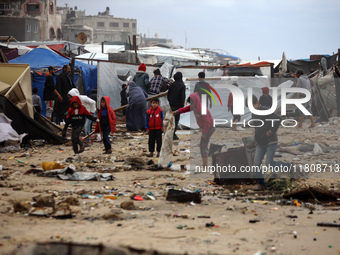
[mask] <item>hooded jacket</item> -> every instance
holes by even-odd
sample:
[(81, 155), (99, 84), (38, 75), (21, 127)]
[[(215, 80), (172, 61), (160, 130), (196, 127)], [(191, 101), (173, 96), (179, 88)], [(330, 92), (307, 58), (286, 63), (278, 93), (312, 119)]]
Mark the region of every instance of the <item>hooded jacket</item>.
[(172, 110), (175, 110), (184, 106), (185, 96), (185, 92), (186, 88), (182, 80), (182, 73), (178, 72), (174, 75), (175, 82), (174, 82), (171, 84), (170, 84), (167, 96), (170, 106)]
[(150, 108), (147, 112), (146, 116), (145, 127), (146, 130), (150, 129), (151, 130), (161, 129), (163, 127), (163, 123), (164, 117), (162, 110), (158, 105), (157, 107), (154, 111), (151, 106)]
[(133, 80), (136, 84), (139, 88), (140, 86), (147, 94), (149, 87), (150, 89), (149, 74), (143, 71), (137, 71), (135, 76), (134, 76)]
[(208, 133), (208, 132), (213, 126), (213, 119), (211, 114), (209, 110), (207, 108), (207, 114), (203, 115), (201, 113), (201, 101), (198, 93), (196, 92), (192, 94), (188, 97), (193, 100), (193, 108), (191, 108), (191, 105), (178, 109), (179, 114), (185, 113), (191, 111), (193, 111), (195, 115), (198, 126), (199, 126), (203, 133)]
[(78, 96), (82, 104), (86, 109), (88, 112), (93, 113), (96, 111), (96, 102), (90, 98), (84, 95), (80, 95), (79, 90), (75, 88), (73, 88), (68, 92), (68, 96), (69, 95), (73, 97), (74, 96)]
[[(106, 96), (103, 97), (106, 103), (108, 116), (109, 124), (111, 132), (112, 133), (117, 131), (116, 128), (117, 121), (116, 118), (114, 111), (110, 105), (110, 97)], [(102, 121), (101, 116), (103, 108), (101, 107), (98, 114), (98, 118), (100, 121), (100, 122)], [(96, 125), (95, 132), (99, 132), (100, 130), (100, 123), (97, 123)]]
[[(85, 122), (85, 118), (87, 118), (93, 121), (96, 121), (96, 118), (91, 115), (82, 104), (81, 101), (78, 96), (73, 96), (71, 100), (70, 107), (68, 111), (68, 113), (65, 126), (64, 129), (66, 130), (70, 123), (73, 127), (81, 126), (84, 126)], [(80, 105), (79, 106), (77, 109), (73, 107), (73, 103), (76, 102)]]
[[(258, 127), (255, 127), (255, 140), (258, 145), (262, 146), (266, 146), (277, 143), (278, 142), (277, 131), (280, 125), (281, 121), (281, 117), (274, 113), (271, 113), (273, 114), (262, 116), (261, 116), (253, 114), (252, 117), (253, 120), (251, 124)], [(260, 105), (259, 109), (257, 110), (266, 110), (270, 108)], [(266, 136), (268, 130), (271, 135), (270, 136)], [(271, 121), (274, 120), (276, 121)]]

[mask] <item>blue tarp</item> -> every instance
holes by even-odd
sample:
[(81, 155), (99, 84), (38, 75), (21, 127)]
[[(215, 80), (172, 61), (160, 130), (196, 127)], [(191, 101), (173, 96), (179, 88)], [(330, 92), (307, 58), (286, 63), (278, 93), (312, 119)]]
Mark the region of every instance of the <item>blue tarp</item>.
[[(64, 57), (56, 53), (49, 49), (40, 48), (36, 48), (22, 56), (9, 61), (9, 63), (22, 64), (30, 64), (30, 70), (34, 72), (33, 75), (33, 79), (32, 88), (36, 87), (39, 91), (39, 95), (41, 98), (43, 106), (43, 110), (42, 114), (45, 115), (45, 111), (46, 107), (43, 101), (43, 94), (45, 79), (46, 79), (45, 75), (34, 71), (44, 68), (48, 68), (49, 66), (53, 66), (57, 69), (62, 69), (63, 65), (70, 63), (70, 59)], [(77, 61), (75, 61), (75, 69), (79, 69), (81, 70), (87, 94), (89, 95), (94, 88), (97, 88), (97, 66), (91, 65)], [(74, 80), (75, 84), (79, 75), (75, 74)], [(57, 76), (58, 75), (61, 71), (57, 72)]]

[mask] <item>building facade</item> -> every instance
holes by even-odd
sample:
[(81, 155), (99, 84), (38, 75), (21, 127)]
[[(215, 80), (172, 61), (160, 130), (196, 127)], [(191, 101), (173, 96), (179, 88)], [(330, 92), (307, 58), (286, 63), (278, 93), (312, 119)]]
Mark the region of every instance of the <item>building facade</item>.
[(56, 4), (56, 0), (0, 0), (0, 35), (5, 36), (12, 36), (21, 41), (33, 41), (62, 40), (61, 21), (61, 16), (57, 13)]
[(99, 15), (92, 15), (86, 16), (85, 11), (81, 11), (76, 7), (72, 8), (66, 7), (58, 7), (58, 10), (62, 17), (63, 31), (63, 39), (72, 41), (77, 43), (77, 38), (78, 34), (82, 32), (86, 34), (88, 38), (87, 42), (92, 43), (100, 43), (104, 41), (110, 41), (127, 42), (130, 35), (131, 39), (137, 32), (137, 19), (117, 18), (110, 14), (110, 10), (108, 6), (104, 12), (97, 13)]

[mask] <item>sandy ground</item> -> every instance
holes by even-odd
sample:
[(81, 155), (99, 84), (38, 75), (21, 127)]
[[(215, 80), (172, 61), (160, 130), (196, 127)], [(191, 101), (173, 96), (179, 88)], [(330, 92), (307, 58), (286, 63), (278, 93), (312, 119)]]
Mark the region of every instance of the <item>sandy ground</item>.
[[(168, 253), (187, 254), (255, 254), (260, 251), (269, 254), (340, 254), (340, 228), (318, 227), (317, 222), (331, 222), (340, 223), (340, 207), (335, 203), (322, 203), (309, 206), (296, 206), (292, 203), (284, 205), (280, 191), (255, 192), (252, 185), (214, 186), (212, 174), (202, 174), (194, 175), (187, 172), (171, 171), (130, 170), (123, 167), (123, 162), (116, 162), (131, 157), (139, 157), (148, 160), (144, 155), (147, 148), (147, 138), (145, 134), (131, 132), (130, 140), (120, 127), (118, 132), (112, 136), (113, 154), (103, 155), (103, 144), (95, 142), (73, 163), (79, 171), (111, 172), (115, 177), (115, 181), (63, 181), (55, 178), (39, 177), (34, 174), (24, 175), (26, 171), (33, 168), (40, 169), (43, 161), (60, 161), (64, 167), (70, 165), (64, 160), (73, 155), (72, 146), (60, 145), (50, 145), (38, 146), (14, 153), (4, 153), (0, 155), (0, 164), (5, 170), (0, 171), (0, 248), (0, 254), (14, 254), (31, 243), (60, 241), (87, 244), (102, 244), (113, 247), (122, 246)], [(318, 155), (307, 153), (298, 156), (282, 152), (280, 160), (302, 164), (310, 164), (318, 162), (338, 162), (340, 154), (340, 132), (338, 124), (309, 129), (306, 121), (304, 129), (295, 129), (279, 128), (279, 145), (304, 142), (319, 143), (327, 143), (331, 148), (330, 152)], [(33, 201), (33, 197), (41, 194), (54, 196), (56, 204), (71, 196), (79, 200), (80, 206), (71, 206), (74, 217), (70, 219), (57, 219), (50, 217), (39, 217), (13, 211), (13, 203), (18, 202), (27, 206)], [(200, 189), (203, 194), (201, 204), (180, 203), (166, 201), (167, 189), (174, 187), (193, 190)], [(190, 154), (181, 152), (186, 149), (190, 150), (190, 135), (185, 132), (179, 135), (180, 139), (173, 148), (177, 155), (172, 158), (173, 166), (190, 164)], [(212, 137), (212, 142), (223, 142), (232, 146), (240, 146), (243, 137), (252, 135), (253, 129), (235, 132), (225, 129)], [(301, 187), (318, 186), (336, 191), (340, 188), (339, 177), (330, 179), (322, 178), (296, 181)], [(132, 201), (130, 195), (135, 194), (145, 197), (147, 192), (152, 192), (157, 200), (134, 201), (135, 210), (125, 210), (120, 208), (120, 204), (125, 201)], [(113, 188), (122, 195), (114, 200), (98, 198), (97, 194), (108, 195)], [(103, 219), (104, 214), (115, 213), (119, 219)], [(94, 199), (83, 199), (82, 194), (94, 195)], [(213, 223), (214, 227), (206, 227), (206, 223)], [(267, 202), (259, 203), (255, 200), (262, 200)], [(198, 216), (210, 216), (202, 219)], [(250, 220), (259, 220), (253, 224)], [(179, 225), (186, 226), (180, 230)], [(152, 158), (156, 164), (158, 159)]]

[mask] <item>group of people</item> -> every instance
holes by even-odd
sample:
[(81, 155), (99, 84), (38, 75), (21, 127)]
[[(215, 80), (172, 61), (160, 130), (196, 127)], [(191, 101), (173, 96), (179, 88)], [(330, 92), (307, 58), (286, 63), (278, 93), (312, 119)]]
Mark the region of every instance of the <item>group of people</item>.
[[(147, 103), (146, 99), (150, 95), (156, 95), (167, 90), (167, 96), (172, 112), (175, 117), (175, 126), (177, 127), (180, 115), (192, 110), (202, 134), (200, 144), (200, 150), (204, 167), (208, 165), (208, 142), (215, 131), (214, 122), (210, 111), (206, 108), (206, 114), (202, 114), (202, 103), (212, 107), (212, 101), (210, 96), (205, 97), (208, 102), (201, 102), (202, 95), (211, 93), (210, 86), (205, 80), (205, 72), (198, 73), (198, 81), (193, 92), (186, 101), (189, 105), (185, 106), (185, 87), (182, 72), (175, 73), (172, 81), (162, 76), (159, 69), (154, 70), (154, 77), (149, 80), (145, 64), (141, 64), (133, 80), (122, 85), (121, 100), (121, 105), (128, 105), (126, 112), (126, 126), (128, 131), (146, 131), (149, 136), (148, 144), (149, 150), (148, 156), (153, 158), (155, 150), (155, 144), (157, 144), (156, 151), (158, 158), (162, 145), (162, 139), (164, 114), (160, 106), (160, 99), (154, 96), (150, 103), (150, 108), (146, 111)], [(105, 96), (101, 98), (99, 111), (96, 107), (96, 101), (86, 96), (80, 94), (69, 74), (71, 66), (65, 65), (61, 74), (56, 77), (56, 86), (53, 78), (56, 70), (52, 67), (48, 68), (49, 73), (46, 79), (43, 99), (46, 105), (46, 117), (51, 120), (52, 113), (56, 114), (57, 123), (65, 120), (65, 124), (62, 134), (66, 135), (67, 126), (72, 125), (72, 142), (74, 153), (84, 152), (85, 144), (80, 138), (80, 133), (84, 127), (85, 135), (90, 134), (92, 121), (97, 121), (95, 132), (103, 133), (103, 141), (106, 154), (112, 153), (109, 134), (116, 131), (116, 117), (114, 111), (110, 106), (110, 97)], [(272, 126), (268, 121), (263, 123), (269, 123), (255, 128), (256, 149), (254, 162), (254, 166), (260, 166), (265, 155), (267, 165), (290, 165), (283, 162), (277, 162), (273, 160), (278, 143), (277, 132), (281, 122), (276, 120)], [(272, 107), (272, 98), (269, 94), (269, 87), (262, 88), (263, 95), (259, 99), (252, 95), (252, 102), (254, 109), (265, 110)], [(297, 86), (311, 91), (308, 77), (300, 70), (295, 74), (298, 79)], [(42, 106), (37, 89), (33, 88), (33, 104), (37, 111), (41, 112)], [(231, 92), (228, 98), (228, 109), (233, 115), (233, 124), (240, 120), (241, 116), (233, 114), (233, 97)], [(258, 116), (253, 114), (252, 119), (260, 120), (265, 118), (281, 120), (280, 116), (273, 113), (269, 116)], [(311, 112), (311, 100), (303, 105)], [(298, 127), (302, 127), (304, 116), (300, 115)], [(264, 186), (264, 178), (260, 175), (259, 183)], [(315, 127), (314, 120), (311, 115), (311, 127)], [(178, 139), (176, 128), (172, 138)], [(235, 123), (231, 129), (237, 130)], [(238, 86), (237, 82), (232, 84)]]

